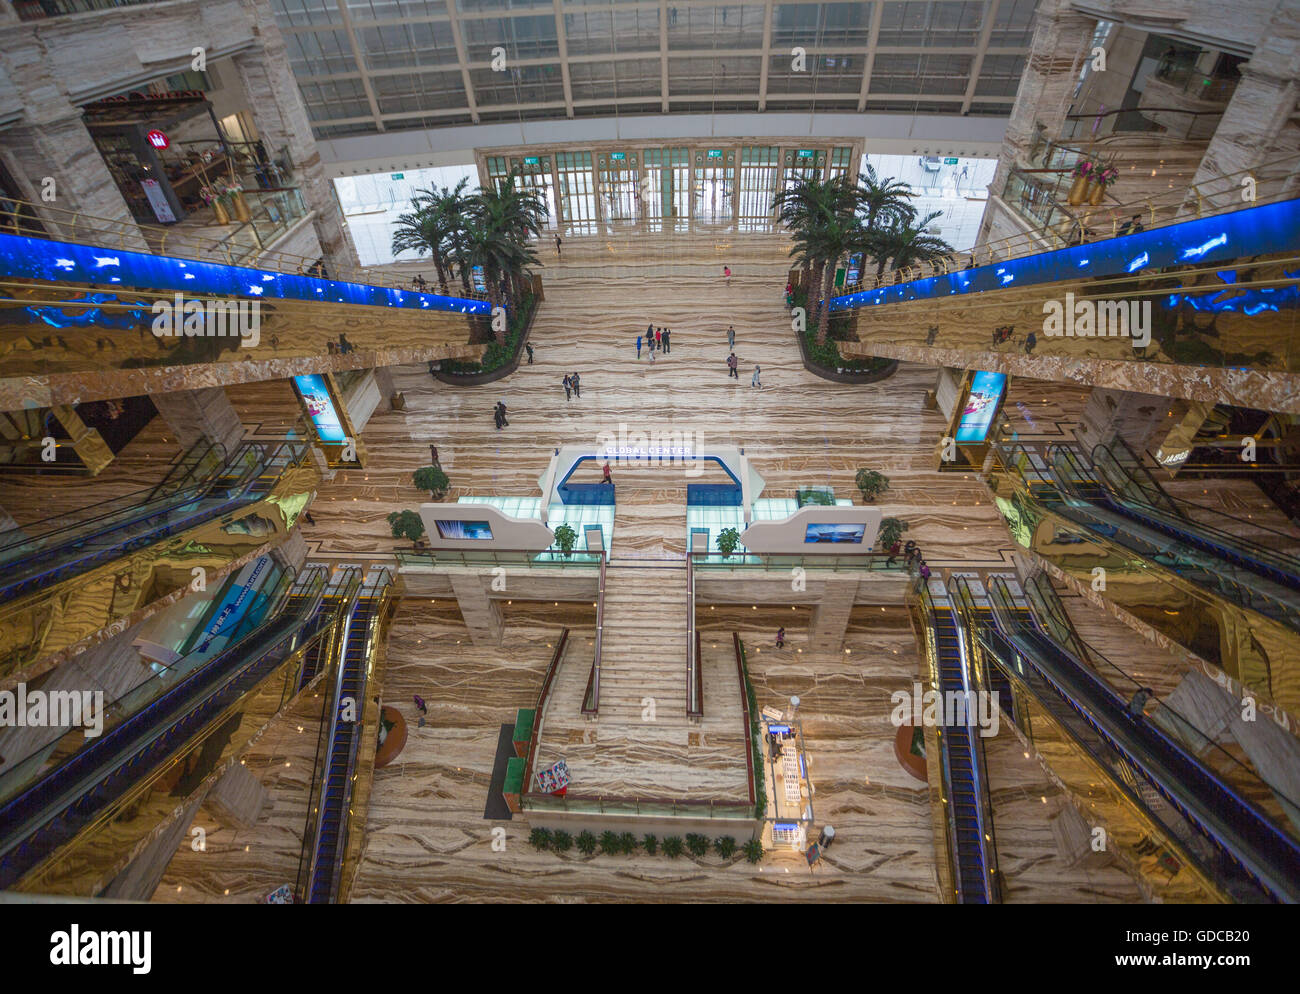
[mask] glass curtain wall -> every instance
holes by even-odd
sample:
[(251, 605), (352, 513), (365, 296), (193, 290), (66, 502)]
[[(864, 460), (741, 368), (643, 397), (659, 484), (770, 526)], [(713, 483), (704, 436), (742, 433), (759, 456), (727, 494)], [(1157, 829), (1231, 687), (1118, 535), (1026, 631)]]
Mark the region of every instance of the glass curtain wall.
[(694, 154), (695, 158), (693, 220), (706, 224), (717, 224), (729, 222), (735, 217), (734, 190), (734, 181), (736, 166), (736, 153), (734, 149), (697, 149)]
[(689, 224), (690, 208), (690, 154), (687, 148), (648, 149), (643, 152), (647, 181), (647, 198), (644, 207), (648, 230), (653, 231), (686, 230)]
[(565, 230), (577, 234), (591, 234), (597, 231), (597, 212), (595, 182), (592, 166), (592, 156), (590, 152), (562, 152), (557, 154), (557, 168), (556, 173), (559, 185), (560, 203)]
[(770, 227), (773, 216), (773, 199), (779, 187), (780, 163), (780, 151), (778, 147), (746, 146), (741, 148), (740, 189), (738, 212), (738, 220), (741, 230), (766, 230)]
[(638, 167), (639, 154), (634, 151), (599, 152), (598, 161), (600, 176), (600, 192), (604, 219), (610, 223), (636, 222), (640, 215), (640, 171)]

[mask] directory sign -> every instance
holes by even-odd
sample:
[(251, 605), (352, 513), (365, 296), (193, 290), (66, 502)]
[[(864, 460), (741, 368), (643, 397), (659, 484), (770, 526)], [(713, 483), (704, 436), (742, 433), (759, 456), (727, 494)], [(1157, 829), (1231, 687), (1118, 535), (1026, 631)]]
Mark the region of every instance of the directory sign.
[(1002, 373), (979, 371), (974, 376), (955, 436), (958, 443), (979, 443), (985, 440), (998, 410), (1006, 386), (1007, 376)]

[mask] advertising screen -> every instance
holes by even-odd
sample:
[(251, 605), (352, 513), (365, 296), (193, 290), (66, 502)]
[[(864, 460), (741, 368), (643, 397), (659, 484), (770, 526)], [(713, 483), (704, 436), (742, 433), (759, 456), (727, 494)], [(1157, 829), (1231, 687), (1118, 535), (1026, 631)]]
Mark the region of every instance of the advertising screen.
[(806, 528), (805, 543), (846, 543), (861, 544), (864, 538), (865, 524), (861, 523), (809, 523)]
[(490, 524), (486, 521), (437, 519), (435, 523), (441, 538), (451, 540), (489, 540), (493, 537)]
[(345, 431), (330, 395), (328, 387), (323, 377), (315, 374), (294, 376), (294, 382), (321, 441), (343, 443), (347, 437)]
[(956, 432), (956, 442), (961, 443), (977, 443), (985, 440), (997, 410), (1006, 385), (1006, 374), (981, 371), (975, 374)]

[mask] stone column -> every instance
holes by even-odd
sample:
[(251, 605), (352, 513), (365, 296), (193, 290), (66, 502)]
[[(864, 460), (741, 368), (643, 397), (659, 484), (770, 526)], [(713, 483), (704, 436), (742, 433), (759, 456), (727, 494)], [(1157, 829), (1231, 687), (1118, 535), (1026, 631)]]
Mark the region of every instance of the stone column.
[(209, 387), (193, 390), (172, 392), (153, 395), (152, 399), (159, 413), (175, 432), (181, 445), (187, 448), (202, 438), (219, 443), (225, 447), (227, 457), (233, 455), (242, 441), (244, 428), (238, 414), (221, 387)]
[(1186, 412), (1192, 402), (1108, 388), (1094, 387), (1082, 413), (1077, 434), (1081, 445), (1090, 452), (1094, 446), (1117, 435), (1138, 453), (1158, 445)]
[(813, 613), (810, 628), (810, 648), (816, 652), (838, 653), (842, 650), (844, 637), (854, 602), (857, 597), (859, 582), (857, 577), (833, 577), (824, 582), (820, 600)]
[(502, 636), (503, 624), (501, 611), (484, 590), (482, 578), (472, 573), (451, 573), (450, 578), (454, 594), (472, 641), (476, 645), (499, 645)]
[(287, 147), (294, 169), (293, 184), (299, 187), (309, 209), (316, 211), (315, 228), (330, 270), (357, 269), (359, 263), (330, 181), (325, 175), (308, 116), (289, 62), (284, 42), (268, 0), (242, 0), (260, 45), (253, 50), (234, 57), (258, 132), (270, 155)]
[[(1193, 183), (1202, 190), (1202, 204), (1232, 208), (1243, 201), (1239, 176), (1215, 183), (1216, 178), (1251, 169), (1263, 196), (1288, 191), (1294, 196), (1300, 185), (1300, 171), (1292, 164), (1269, 168), (1268, 163), (1300, 152), (1300, 129), (1294, 124), (1300, 95), (1300, 19), (1293, 4), (1279, 4), (1269, 28), (1247, 63), (1241, 66), (1241, 79), (1200, 164)], [(1186, 206), (1190, 209), (1197, 207), (1196, 192), (1189, 191)]]
[(1073, 89), (1098, 20), (1072, 11), (1069, 0), (1040, 0), (1034, 19), (1035, 28), (1029, 54), (1006, 130), (997, 168), (989, 193), (1001, 197), (1011, 166), (1018, 162), (1027, 162), (1040, 130), (1049, 138), (1058, 138), (1070, 107)]
[(236, 827), (253, 827), (268, 802), (268, 792), (260, 780), (243, 765), (234, 762), (212, 788), (206, 797), (205, 805), (215, 818), (224, 825)]

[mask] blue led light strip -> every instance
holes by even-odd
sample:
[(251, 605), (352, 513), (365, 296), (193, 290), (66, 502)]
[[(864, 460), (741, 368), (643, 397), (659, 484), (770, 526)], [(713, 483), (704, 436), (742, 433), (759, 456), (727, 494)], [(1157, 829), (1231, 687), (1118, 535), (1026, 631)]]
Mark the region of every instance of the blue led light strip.
[(175, 291), (196, 295), (212, 295), (326, 302), (487, 315), (492, 305), (487, 301), (400, 290), (371, 285), (222, 264), (5, 234), (0, 236), (0, 272), (2, 276), (81, 284), (104, 284), (143, 289)]
[(1206, 264), (1300, 249), (1300, 200), (1290, 200), (1206, 218), (1188, 221), (1134, 234), (1037, 254), (936, 277), (914, 280), (899, 285), (834, 297), (831, 302), (832, 311), (1056, 282), (1084, 277), (1104, 277), (1155, 270), (1179, 265)]

